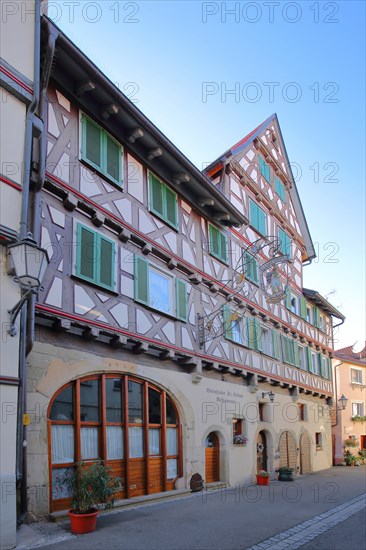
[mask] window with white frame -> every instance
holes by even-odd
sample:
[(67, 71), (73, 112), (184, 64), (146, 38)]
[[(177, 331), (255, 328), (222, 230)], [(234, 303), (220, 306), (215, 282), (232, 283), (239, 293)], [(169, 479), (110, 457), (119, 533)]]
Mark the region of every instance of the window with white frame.
[(136, 301), (140, 302), (152, 308), (173, 316), (183, 321), (187, 320), (188, 299), (187, 292), (187, 286), (185, 282), (162, 270), (143, 258), (135, 256), (134, 270), (135, 286), (135, 291), (134, 296)]
[(353, 401), (352, 404), (352, 416), (364, 416), (364, 402), (360, 401), (357, 402)]
[(362, 369), (351, 368), (350, 370), (351, 378), (351, 382), (355, 384), (362, 384)]
[(222, 311), (223, 319), (224, 337), (236, 343), (243, 344), (245, 343), (244, 326), (244, 322), (243, 317), (233, 310), (227, 306), (224, 306)]
[(304, 370), (308, 370), (307, 360), (306, 351), (304, 347), (299, 345), (298, 347), (299, 359), (299, 365), (300, 369)]

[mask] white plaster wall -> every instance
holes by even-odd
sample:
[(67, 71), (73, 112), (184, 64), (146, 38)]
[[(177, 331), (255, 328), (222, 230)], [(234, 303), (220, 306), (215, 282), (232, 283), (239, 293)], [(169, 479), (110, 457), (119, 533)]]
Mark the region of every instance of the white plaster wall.
[[(256, 444), (258, 432), (263, 428), (268, 432), (269, 468), (273, 473), (278, 464), (272, 455), (278, 448), (279, 438), (282, 431), (288, 430), (294, 433), (298, 447), (300, 434), (305, 430), (309, 433), (312, 443), (312, 462), (314, 471), (331, 466), (331, 445), (330, 426), (312, 413), (315, 400), (301, 394), (301, 402), (308, 404), (308, 421), (302, 422), (293, 419), (296, 404), (285, 389), (275, 388), (275, 405), (268, 405), (268, 422), (258, 423), (258, 401), (262, 396), (262, 387), (251, 394), (249, 387), (204, 376), (198, 384), (192, 383), (191, 374), (156, 368), (151, 365), (138, 364), (135, 357), (131, 355), (132, 361), (125, 361), (93, 355), (84, 351), (69, 350), (48, 344), (37, 343), (29, 358), (29, 384), (28, 407), (31, 411), (32, 424), (28, 430), (29, 482), (30, 487), (38, 487), (37, 491), (30, 491), (30, 510), (39, 515), (48, 513), (48, 472), (47, 421), (46, 412), (51, 398), (58, 389), (69, 381), (88, 374), (106, 372), (127, 373), (147, 379), (165, 389), (173, 398), (178, 408), (183, 429), (183, 456), (184, 476), (183, 485), (187, 487), (191, 476), (198, 471), (205, 479), (205, 438), (212, 430), (217, 433), (220, 443), (220, 480), (232, 485), (253, 481), (256, 469)], [(247, 446), (233, 446), (232, 441), (232, 417), (245, 417), (244, 431), (249, 440)], [(315, 434), (318, 430), (323, 433), (323, 451), (315, 451)], [(144, 358), (140, 356), (139, 361), (143, 364)], [(44, 497), (36, 498), (37, 492)], [(298, 453), (298, 466), (301, 457)]]
[(18, 71), (24, 74), (28, 79), (33, 80), (33, 67), (34, 35), (35, 13), (35, 0), (13, 0), (2, 5), (2, 16), (0, 20), (0, 45), (1, 57), (4, 59)]
[[(1, 145), (0, 152), (0, 173), (7, 178), (19, 184), (22, 184), (22, 171), (24, 151), (24, 136), (26, 109), (25, 105), (7, 92), (7, 91), (0, 87), (1, 96), (0, 109), (1, 120), (0, 129), (0, 141)], [(13, 207), (11, 202), (7, 200), (6, 206), (11, 211)], [(2, 209), (2, 215), (6, 215), (6, 211)], [(12, 220), (11, 215), (8, 220)], [(18, 221), (19, 217), (14, 219)], [(1, 204), (4, 205), (3, 199)], [(19, 44), (21, 43), (18, 38)]]

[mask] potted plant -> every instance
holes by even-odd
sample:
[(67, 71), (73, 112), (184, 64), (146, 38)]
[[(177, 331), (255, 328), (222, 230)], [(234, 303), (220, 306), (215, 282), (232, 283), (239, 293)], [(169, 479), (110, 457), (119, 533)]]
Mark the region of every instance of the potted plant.
[(72, 474), (65, 478), (64, 483), (70, 488), (72, 495), (72, 508), (68, 513), (71, 524), (71, 531), (76, 534), (82, 534), (94, 531), (96, 527), (96, 520), (99, 513), (99, 505), (103, 505), (104, 509), (108, 509), (114, 506), (114, 494), (121, 486), (120, 478), (114, 477), (111, 473), (109, 468), (104, 465), (102, 461), (98, 461), (91, 465), (86, 466), (84, 462), (78, 462)]
[(257, 484), (260, 485), (269, 485), (270, 477), (270, 473), (264, 470), (260, 470), (256, 475)]
[(346, 439), (345, 442), (344, 441), (346, 447), (357, 447), (359, 444), (358, 440), (354, 439)]
[(278, 480), (281, 481), (293, 481), (293, 469), (289, 467), (285, 466), (278, 468), (277, 473), (278, 471)]
[(248, 438), (245, 436), (241, 434), (237, 434), (239, 435), (235, 435), (233, 439), (233, 444), (238, 445), (246, 445), (248, 441)]

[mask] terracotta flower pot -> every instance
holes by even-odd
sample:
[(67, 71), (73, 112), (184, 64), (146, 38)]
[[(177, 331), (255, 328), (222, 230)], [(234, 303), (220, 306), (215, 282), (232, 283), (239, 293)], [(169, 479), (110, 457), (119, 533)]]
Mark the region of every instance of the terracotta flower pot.
[(259, 485), (269, 485), (270, 478), (268, 477), (270, 476), (264, 476), (256, 475), (257, 483)]
[(77, 514), (69, 510), (68, 514), (70, 518), (71, 525), (71, 529), (72, 533), (77, 534), (83, 534), (95, 531), (96, 527), (96, 523), (98, 514), (99, 514), (99, 510), (88, 514)]

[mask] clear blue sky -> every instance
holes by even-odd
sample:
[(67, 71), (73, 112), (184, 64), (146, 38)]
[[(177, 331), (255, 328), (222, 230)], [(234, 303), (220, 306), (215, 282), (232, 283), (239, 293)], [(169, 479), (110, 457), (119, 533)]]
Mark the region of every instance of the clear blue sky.
[(142, 111), (200, 168), (214, 159), (272, 114), (277, 113), (305, 212), (318, 256), (317, 260), (304, 269), (304, 286), (318, 290), (346, 315), (347, 321), (335, 336), (337, 348), (365, 340), (365, 1), (321, 2), (275, 2), (127, 1), (49, 0), (49, 15), (63, 30)]

